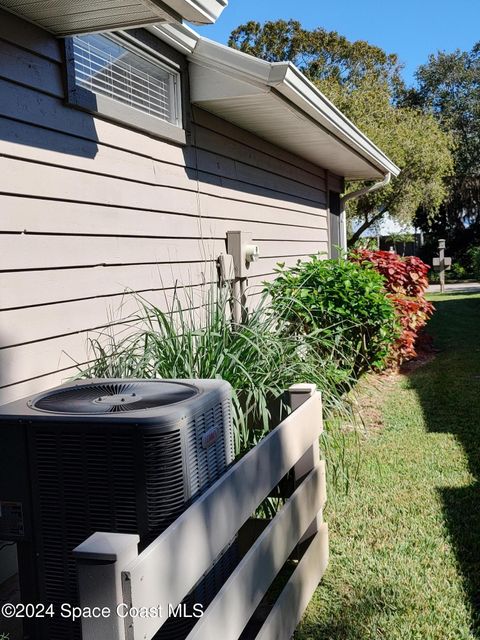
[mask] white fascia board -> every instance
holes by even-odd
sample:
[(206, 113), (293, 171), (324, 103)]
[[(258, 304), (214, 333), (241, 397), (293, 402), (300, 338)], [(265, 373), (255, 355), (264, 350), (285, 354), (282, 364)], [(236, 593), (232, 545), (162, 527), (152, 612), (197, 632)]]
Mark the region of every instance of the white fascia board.
[(228, 0), (163, 0), (165, 3), (185, 20), (197, 24), (212, 24), (216, 22), (222, 12), (228, 4)]
[(272, 63), (269, 85), (274, 88), (329, 131), (346, 142), (374, 164), (383, 168), (385, 172), (389, 172), (394, 176), (398, 176), (400, 172), (399, 168), (366, 136), (329, 100), (325, 97), (315, 85), (311, 82), (291, 63)]
[(186, 25), (182, 24), (173, 24), (169, 23), (163, 24), (159, 23), (159, 24), (147, 26), (146, 29), (159, 39), (165, 42), (173, 48), (185, 55), (190, 55), (194, 50), (200, 38), (200, 36), (192, 29)]
[(268, 83), (271, 71), (271, 64), (263, 60), (236, 50), (229, 47), (201, 37), (190, 57), (190, 61), (205, 67), (244, 81), (254, 86), (261, 86), (265, 90), (269, 90)]
[(184, 25), (170, 24), (150, 27), (150, 31), (176, 48), (186, 54), (191, 64), (191, 94), (193, 103), (228, 100), (235, 96), (242, 97), (249, 95), (267, 94), (272, 92), (290, 108), (294, 118), (294, 108), (306, 116), (313, 126), (321, 127), (326, 133), (336, 138), (378, 170), (383, 175), (390, 173), (396, 177), (401, 170), (330, 101), (291, 63), (270, 63), (200, 36), (195, 31)]

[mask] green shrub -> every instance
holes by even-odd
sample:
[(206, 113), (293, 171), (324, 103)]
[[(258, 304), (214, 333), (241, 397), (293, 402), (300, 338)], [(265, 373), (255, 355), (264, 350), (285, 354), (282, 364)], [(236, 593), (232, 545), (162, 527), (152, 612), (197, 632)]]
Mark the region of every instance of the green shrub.
[[(313, 255), (309, 261), (299, 262), (293, 268), (285, 268), (281, 265), (275, 281), (266, 285), (266, 291), (270, 294), (275, 311), (292, 334), (324, 336), (335, 342), (340, 348), (337, 355), (344, 355), (336, 363), (342, 369), (348, 370), (356, 377), (367, 370), (381, 368), (387, 359), (390, 347), (394, 343), (398, 330), (394, 306), (385, 294), (383, 277), (372, 268), (356, 264), (343, 259), (324, 259)], [(324, 358), (323, 346), (319, 341), (318, 352)]]
[(472, 274), (475, 279), (480, 279), (480, 246), (469, 248), (468, 255), (470, 261)]
[[(127, 325), (133, 324), (129, 335), (123, 339), (105, 333), (91, 341), (94, 361), (87, 370), (81, 371), (81, 377), (120, 378), (221, 378), (232, 384), (233, 392), (234, 424), (237, 454), (250, 449), (288, 409), (284, 401), (284, 393), (289, 386), (298, 382), (314, 383), (323, 393), (326, 416), (345, 407), (341, 392), (350, 386), (349, 371), (336, 368), (335, 361), (347, 359), (329, 333), (314, 332), (309, 336), (299, 336), (281, 329), (281, 324), (265, 301), (249, 315), (244, 325), (234, 326), (230, 319), (230, 299), (226, 289), (220, 293), (214, 287), (199, 297), (198, 288), (194, 294), (184, 290), (163, 310), (136, 295), (140, 309)], [(315, 350), (321, 344), (322, 358)]]
[(468, 278), (467, 272), (464, 266), (463, 266), (458, 262), (453, 262), (451, 269), (447, 271), (446, 276), (447, 280), (464, 280)]

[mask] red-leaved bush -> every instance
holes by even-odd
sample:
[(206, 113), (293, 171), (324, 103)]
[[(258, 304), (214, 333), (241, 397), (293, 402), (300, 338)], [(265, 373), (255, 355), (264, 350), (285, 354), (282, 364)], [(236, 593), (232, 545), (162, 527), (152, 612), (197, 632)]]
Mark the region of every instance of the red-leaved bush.
[(398, 363), (412, 358), (417, 355), (415, 347), (419, 331), (425, 324), (434, 311), (434, 306), (424, 297), (428, 286), (427, 274), (430, 267), (418, 258), (413, 256), (402, 258), (395, 253), (384, 251), (372, 251), (364, 249), (358, 249), (351, 254), (350, 259), (356, 262), (372, 264), (375, 269), (384, 276), (387, 293), (394, 303), (401, 327), (401, 333), (393, 348), (392, 359)]

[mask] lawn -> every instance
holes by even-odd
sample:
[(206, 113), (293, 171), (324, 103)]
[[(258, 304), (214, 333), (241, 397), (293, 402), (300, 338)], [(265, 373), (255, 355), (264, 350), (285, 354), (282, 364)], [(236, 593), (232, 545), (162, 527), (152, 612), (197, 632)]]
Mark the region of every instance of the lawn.
[[(365, 406), (366, 431), (361, 436), (361, 463), (357, 479), (352, 482), (348, 494), (334, 491), (325, 515), (330, 524), (331, 558), (329, 569), (311, 604), (296, 635), (296, 640), (361, 640), (365, 639), (410, 640), (471, 640), (480, 638), (480, 442), (480, 294), (452, 293), (430, 297), (438, 310), (427, 328), (440, 352), (433, 359), (403, 375), (371, 378), (359, 393), (359, 404)], [(347, 455), (356, 460), (357, 438), (349, 435)]]

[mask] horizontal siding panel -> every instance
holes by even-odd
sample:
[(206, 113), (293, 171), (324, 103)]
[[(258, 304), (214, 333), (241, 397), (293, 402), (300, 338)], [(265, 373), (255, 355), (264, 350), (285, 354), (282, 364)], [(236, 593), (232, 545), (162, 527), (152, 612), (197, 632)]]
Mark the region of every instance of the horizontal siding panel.
[[(108, 299), (100, 298), (87, 301), (67, 302), (60, 305), (48, 305), (31, 309), (27, 308), (10, 311), (3, 311), (0, 315), (1, 353), (8, 351), (11, 346), (63, 336), (76, 333), (95, 330), (113, 324), (117, 324), (138, 311), (138, 305), (133, 296), (126, 295)], [(15, 327), (14, 335), (10, 327)]]
[[(82, 333), (73, 334), (0, 350), (0, 362), (2, 369), (1, 386), (9, 385), (19, 381), (29, 379), (72, 366), (72, 362), (84, 362), (93, 356), (88, 347), (88, 340), (99, 335), (98, 330), (85, 331), (85, 322), (82, 322)], [(255, 306), (260, 298), (260, 289), (262, 280), (270, 280), (269, 276), (266, 274), (250, 279), (252, 289), (251, 294), (251, 306)], [(27, 327), (25, 335), (26, 339), (33, 339), (32, 326), (37, 326), (37, 310), (34, 324), (31, 315), (22, 321), (19, 315), (8, 323), (10, 328), (13, 322), (18, 325)], [(112, 315), (108, 316), (104, 305), (98, 307), (100, 323), (112, 321)], [(62, 311), (56, 313), (52, 320), (57, 332), (61, 327), (58, 319), (65, 317), (63, 305)], [(263, 261), (263, 268), (268, 272), (273, 271), (276, 264), (272, 261)], [(148, 298), (153, 302), (157, 301), (162, 307), (165, 303), (165, 297), (158, 293), (158, 298)], [(76, 315), (85, 320), (87, 312), (77, 311)], [(297, 261), (288, 258), (284, 261), (289, 265), (293, 265)], [(259, 266), (262, 261), (255, 263), (257, 273), (263, 270)], [(94, 325), (96, 317), (90, 309), (90, 317)], [(43, 387), (35, 386), (34, 391), (50, 386), (46, 383)], [(113, 321), (120, 321), (119, 314)], [(48, 322), (48, 316), (45, 316), (44, 322)], [(55, 374), (54, 379), (60, 381)], [(119, 309), (118, 305), (112, 309)], [(72, 368), (72, 375), (76, 372)], [(47, 382), (53, 381), (50, 377)]]
[[(237, 229), (252, 230), (258, 238), (272, 237), (271, 227), (278, 228), (275, 236), (279, 238), (305, 239), (303, 229), (308, 229), (310, 234), (327, 227), (325, 212), (321, 215), (304, 214), (286, 209), (278, 209), (271, 207), (254, 206), (240, 201), (225, 201), (225, 199), (199, 194), (198, 200), (187, 199), (183, 212), (181, 206), (181, 197), (164, 200), (157, 206), (177, 203), (176, 213), (163, 211), (129, 209), (112, 206), (45, 199), (25, 198), (18, 196), (2, 196), (2, 212), (5, 223), (4, 231), (44, 231), (48, 233), (84, 233), (142, 235), (158, 235), (158, 229), (165, 235), (166, 231), (173, 236), (197, 235), (202, 236), (214, 236), (215, 225), (223, 223), (225, 230)], [(298, 232), (302, 237), (294, 236)], [(57, 221), (59, 226), (55, 229)]]
[[(56, 304), (71, 300), (86, 300), (97, 297), (106, 298), (110, 296), (118, 296), (127, 291), (141, 292), (148, 298), (148, 292), (175, 287), (182, 288), (189, 285), (216, 281), (217, 269), (215, 263), (173, 263), (165, 264), (108, 267), (102, 266), (87, 268), (59, 269), (2, 273), (0, 277), (2, 285), (1, 310), (51, 304)], [(257, 263), (251, 265), (249, 276), (249, 285), (271, 274), (278, 263), (284, 261), (293, 265), (297, 259), (306, 259), (308, 254), (288, 258), (263, 258)], [(327, 252), (327, 243), (318, 244), (320, 253)]]
[[(132, 331), (142, 308), (142, 300), (167, 312), (178, 310), (178, 304), (183, 309), (199, 309), (207, 303), (210, 285), (202, 286), (195, 285), (182, 288), (144, 292), (140, 298), (131, 293), (121, 294), (113, 297), (65, 302), (59, 304), (5, 311), (0, 314), (0, 329), (1, 343), (0, 352), (16, 345), (54, 339), (80, 333), (89, 333), (91, 338), (99, 336), (107, 327), (115, 326), (115, 335), (125, 337)], [(15, 334), (9, 333), (9, 327), (15, 327)]]
[(202, 262), (225, 251), (225, 242), (213, 240), (183, 239), (165, 239), (109, 237), (100, 237), (94, 236), (86, 238), (80, 236), (18, 235), (5, 234), (0, 236), (0, 270), (11, 270), (74, 267), (87, 265), (157, 263), (184, 262)]
[(275, 192), (260, 186), (250, 184), (212, 174), (208, 174), (198, 171), (199, 183), (199, 188), (201, 192), (210, 194), (218, 197), (245, 202), (255, 205), (260, 205), (283, 208), (304, 213), (317, 215), (326, 208), (326, 198), (324, 194), (315, 201), (308, 200), (286, 193)]
[(85, 299), (120, 295), (127, 291), (144, 292), (145, 296), (148, 291), (184, 286), (216, 280), (217, 270), (213, 263), (171, 263), (173, 264), (107, 267), (103, 266), (88, 268), (3, 273), (0, 277), (2, 284), (2, 293), (1, 302), (2, 310), (36, 305), (60, 303), (64, 301)]
[(61, 168), (68, 168), (100, 175), (117, 177), (140, 182), (190, 188), (186, 166), (158, 161), (145, 156), (128, 152), (123, 150), (74, 137), (63, 133), (49, 130), (4, 118), (0, 118), (0, 154), (16, 159), (55, 166)]
[[(0, 270), (12, 270), (75, 267), (90, 265), (111, 265), (184, 262), (199, 262), (215, 260), (227, 248), (224, 240), (207, 239), (147, 238), (60, 236), (20, 234), (2, 234), (0, 238)], [(259, 241), (260, 255), (264, 258), (301, 255), (316, 253), (322, 245), (322, 241), (306, 242), (292, 242), (285, 240)]]
[(197, 192), (133, 182), (116, 178), (81, 172), (7, 158), (0, 158), (0, 191), (9, 194), (26, 195), (39, 198), (51, 198), (95, 203), (114, 206), (153, 209), (157, 208), (166, 211), (183, 211), (195, 213), (197, 205)]
[(60, 100), (26, 87), (14, 84), (4, 79), (0, 79), (0, 94), (3, 98), (0, 102), (0, 115), (25, 122), (83, 137), (94, 141), (98, 139), (94, 119), (88, 114), (79, 110), (68, 107)]
[(1, 201), (2, 205), (2, 230), (7, 232), (30, 233), (91, 234), (92, 230), (98, 235), (117, 235), (162, 237), (167, 233), (173, 237), (197, 237), (225, 239), (227, 231), (234, 229), (252, 232), (254, 240), (281, 240), (287, 238), (292, 241), (312, 241), (325, 239), (326, 217), (309, 218), (305, 221), (316, 225), (307, 227), (272, 221), (245, 221), (230, 214), (229, 219), (209, 217), (209, 210), (202, 212), (203, 216), (126, 209), (97, 205), (49, 200), (39, 200), (14, 196), (3, 196)]
[(68, 368), (72, 371), (72, 376), (76, 374), (75, 367), (76, 363), (85, 362), (88, 351), (88, 338), (86, 334), (80, 334), (71, 336), (4, 349), (0, 351), (0, 360), (2, 368), (1, 387), (13, 384), (17, 381), (27, 380), (38, 376)]
[[(116, 335), (122, 335), (122, 323), (129, 325), (134, 322), (141, 308), (140, 303), (133, 294), (121, 294), (113, 298), (98, 298), (87, 301), (64, 302), (58, 305), (48, 305), (40, 307), (19, 309), (11, 311), (5, 311), (0, 314), (0, 322), (1, 350), (8, 350), (11, 345), (64, 337), (71, 334), (92, 332), (92, 338), (105, 327), (112, 325), (119, 325), (116, 329)], [(152, 292), (144, 296), (146, 300), (166, 311), (171, 308), (172, 302), (177, 294), (173, 290)], [(9, 335), (9, 327), (15, 327), (14, 341)], [(185, 298), (185, 291), (181, 294)], [(194, 295), (194, 299), (200, 296)]]
[[(135, 295), (122, 291), (112, 297), (99, 297), (88, 300), (77, 300), (55, 304), (4, 311), (0, 314), (0, 322), (1, 350), (5, 350), (11, 346), (36, 341), (44, 340), (81, 332), (97, 332), (103, 327), (110, 325), (120, 325), (125, 321), (132, 322), (139, 309), (139, 302)], [(178, 289), (168, 289), (152, 290), (144, 292), (141, 297), (151, 303), (165, 310), (171, 309), (173, 299), (179, 300), (183, 308), (201, 306), (207, 299), (207, 292), (210, 285), (191, 288), (192, 281), (184, 283), (183, 287), (179, 284)], [(278, 262), (273, 259), (264, 259), (254, 264), (249, 271), (248, 289), (250, 294), (257, 293), (263, 288), (263, 282), (271, 280)], [(283, 258), (281, 262), (291, 266), (299, 259), (307, 259), (307, 255)]]
[(316, 189), (261, 169), (240, 163), (233, 159), (224, 157), (218, 154), (199, 152), (199, 163), (200, 175), (206, 173), (226, 180), (235, 181), (259, 188), (266, 189), (279, 194), (285, 194), (289, 197), (311, 202), (325, 202), (325, 189)]
[(276, 158), (290, 165), (293, 165), (321, 178), (325, 178), (326, 173), (324, 169), (260, 138), (254, 134), (244, 130), (198, 107), (194, 107), (193, 111), (195, 123), (236, 141), (246, 146)]
[[(3, 193), (88, 202), (124, 207), (135, 207), (147, 209), (160, 208), (165, 211), (197, 212), (197, 193), (193, 188), (194, 183), (190, 184), (191, 190), (128, 181), (113, 177), (75, 171), (52, 166), (35, 164), (15, 159), (2, 157), (0, 161), (0, 189)], [(242, 184), (208, 175), (209, 182), (199, 182), (202, 192), (224, 199), (232, 200), (273, 207), (283, 208), (313, 215), (322, 214), (324, 205), (310, 206), (299, 200), (290, 204), (283, 199), (270, 197), (262, 194), (260, 188), (253, 187), (248, 189)], [(206, 175), (199, 179), (207, 179)]]
[(10, 386), (0, 387), (0, 405), (6, 403), (14, 401), (40, 392), (62, 384), (76, 374), (76, 367), (70, 367), (63, 371), (53, 370), (52, 372), (47, 371), (38, 377), (24, 381), (12, 383)]
[[(268, 275), (273, 274), (278, 267), (279, 264), (283, 264), (287, 267), (293, 267), (299, 260), (301, 261), (308, 260), (312, 254), (306, 253), (289, 256), (283, 256), (280, 258), (262, 258), (258, 261), (251, 264), (248, 273), (248, 280), (249, 284), (254, 284), (257, 279), (261, 279)], [(320, 246), (319, 252), (323, 254), (326, 249), (326, 244), (323, 248)]]
[[(196, 145), (198, 149), (199, 164), (202, 165), (202, 153), (207, 158), (207, 154), (215, 154), (230, 158), (247, 165), (268, 171), (278, 176), (284, 177), (315, 188), (325, 189), (325, 172), (321, 169), (321, 175), (307, 171), (283, 160), (276, 155), (269, 154), (247, 145), (244, 141), (227, 137), (215, 129), (215, 124), (218, 120), (214, 116), (206, 115), (214, 119), (210, 128), (196, 125), (194, 131)], [(228, 123), (222, 121), (224, 128)]]
[[(94, 355), (91, 348), (91, 340), (98, 339), (108, 346), (109, 340), (105, 335), (114, 329), (118, 339), (127, 338), (133, 332), (135, 319), (128, 316), (137, 310), (138, 306), (132, 296), (126, 298), (124, 306), (113, 306), (110, 311), (99, 304), (83, 310), (84, 318), (90, 321), (87, 325), (83, 324), (81, 329), (57, 334), (34, 342), (28, 342), (28, 335), (34, 340), (35, 327), (31, 327), (31, 333), (26, 335), (25, 343), (0, 349), (0, 360), (2, 368), (1, 386), (42, 375), (49, 372), (92, 360)], [(56, 321), (52, 319), (53, 326), (58, 329), (74, 327), (76, 322), (73, 310), (78, 308), (77, 303), (70, 303), (62, 306), (61, 314), (68, 314), (68, 321), (64, 318)], [(205, 316), (205, 312), (201, 305), (205, 304), (205, 298), (197, 296), (199, 306), (190, 311), (201, 323)], [(160, 307), (168, 308), (169, 301), (165, 302), (165, 296), (160, 293), (149, 297), (149, 302)], [(18, 325), (24, 327), (27, 321), (25, 317), (27, 310), (16, 311)], [(42, 320), (48, 328), (48, 317), (45, 315)], [(37, 311), (42, 312), (50, 307), (43, 307)], [(188, 308), (187, 300), (183, 304), (184, 309)], [(70, 313), (67, 309), (68, 305), (73, 309)]]
[(57, 62), (62, 62), (62, 41), (55, 38), (43, 30), (32, 24), (27, 22), (12, 14), (0, 9), (0, 38), (34, 53)]
[[(278, 207), (262, 206), (257, 203), (256, 205), (240, 200), (230, 200), (226, 197), (211, 196), (200, 194), (199, 199), (200, 215), (228, 218), (233, 220), (238, 219), (252, 221), (256, 221), (260, 220), (280, 225), (305, 226), (310, 227), (325, 226), (326, 210), (320, 207), (313, 213), (306, 213), (290, 209), (287, 207), (282, 208)], [(279, 233), (286, 233), (285, 229)]]
[(52, 61), (20, 48), (12, 44), (0, 39), (0, 77), (9, 80), (23, 84), (40, 91), (58, 97), (63, 98), (64, 94), (62, 79), (62, 70), (60, 65), (56, 62)]
[[(47, 130), (2, 118), (0, 118), (0, 154), (16, 159), (68, 168), (106, 176), (112, 176), (162, 186), (173, 186), (188, 190), (197, 190), (197, 176), (209, 185), (232, 186), (236, 192), (245, 193), (249, 199), (257, 194), (263, 197), (277, 191), (276, 199), (284, 199), (309, 205), (314, 201), (325, 205), (326, 199), (324, 191), (307, 187), (265, 171), (243, 165), (209, 153), (209, 164), (199, 173), (184, 166), (163, 162), (107, 146), (92, 143), (60, 133)], [(31, 146), (35, 140), (38, 146)]]

